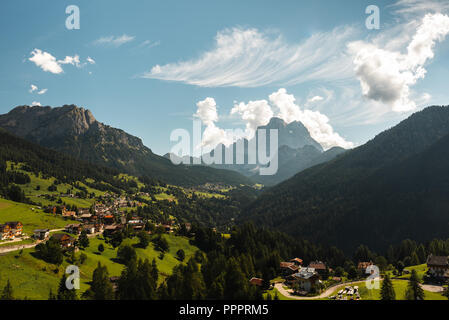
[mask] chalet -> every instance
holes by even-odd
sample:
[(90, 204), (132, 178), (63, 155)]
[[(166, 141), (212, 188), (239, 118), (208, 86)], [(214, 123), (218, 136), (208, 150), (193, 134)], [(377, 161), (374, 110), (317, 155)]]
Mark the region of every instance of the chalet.
[(80, 216), (79, 217), (80, 220), (84, 222), (87, 222), (91, 220), (93, 216), (91, 216), (93, 215), (89, 213), (85, 213)]
[(303, 260), (299, 258), (293, 258), (295, 259), (291, 259), (290, 262), (291, 262), (298, 266), (302, 266), (303, 262)]
[(292, 262), (280, 262), (280, 266), (281, 272), (283, 276), (288, 276), (293, 274), (297, 272), (300, 268), (300, 267), (296, 265)]
[(95, 225), (91, 224), (86, 224), (82, 226), (82, 229), (85, 230), (87, 234), (94, 234), (95, 232)]
[(14, 239), (13, 235), (12, 235), (10, 226), (6, 224), (1, 224), (0, 227), (0, 240), (5, 240)]
[(291, 275), (287, 278), (287, 282), (291, 285), (298, 283), (299, 289), (300, 290), (308, 293), (316, 290), (320, 282), (319, 279), (319, 275), (315, 269), (310, 267), (306, 268), (302, 268), (296, 273)]
[(50, 230), (48, 229), (37, 229), (33, 231), (33, 237), (38, 240), (44, 240), (48, 239), (48, 238), (50, 234)]
[(22, 236), (23, 229), (23, 225), (22, 223), (18, 221), (13, 221), (15, 222), (6, 222), (5, 224), (9, 226), (11, 230), (10, 232), (12, 233), (13, 237), (18, 237)]
[(111, 225), (115, 222), (114, 217), (113, 215), (105, 215), (103, 218), (105, 224), (107, 225)]
[(263, 279), (259, 278), (256, 278), (254, 277), (249, 280), (250, 284), (255, 285), (261, 287), (263, 284)]
[(107, 236), (114, 234), (122, 230), (122, 225), (118, 225), (118, 224), (116, 225), (109, 225), (104, 227), (104, 235)]
[(364, 274), (366, 273), (367, 268), (373, 265), (373, 262), (371, 261), (369, 262), (358, 262), (358, 266), (357, 268), (359, 273)]
[(62, 216), (68, 218), (76, 218), (76, 212), (74, 211), (65, 211), (65, 209), (62, 213)]
[(69, 233), (74, 234), (76, 235), (81, 233), (82, 229), (82, 225), (80, 224), (70, 224), (65, 226), (65, 231)]
[(448, 257), (446, 256), (435, 256), (431, 254), (427, 259), (428, 273), (431, 277), (441, 280), (447, 280), (449, 277), (449, 266)]
[(63, 233), (59, 233), (52, 235), (51, 239), (56, 239), (60, 244), (62, 248), (66, 248), (71, 247), (74, 245), (75, 240), (76, 239), (71, 236)]
[(98, 233), (102, 233), (104, 230), (104, 224), (100, 223), (96, 223), (94, 224), (95, 228), (95, 232)]
[(327, 273), (327, 268), (325, 264), (321, 261), (313, 261), (309, 264), (308, 268), (313, 268), (319, 275), (323, 275)]

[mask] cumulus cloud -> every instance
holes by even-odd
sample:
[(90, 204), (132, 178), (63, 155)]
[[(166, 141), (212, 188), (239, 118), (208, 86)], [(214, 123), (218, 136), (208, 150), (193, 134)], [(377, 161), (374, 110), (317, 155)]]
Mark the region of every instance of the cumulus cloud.
[(47, 88), (39, 90), (38, 86), (37, 86), (33, 84), (31, 84), (29, 92), (32, 93), (36, 91), (37, 91), (37, 94), (40, 95), (45, 94), (48, 90)]
[(64, 72), (62, 65), (68, 65), (68, 64), (76, 66), (77, 68), (81, 68), (85, 66), (87, 62), (92, 64), (96, 62), (92, 58), (88, 57), (85, 63), (81, 63), (79, 55), (70, 56), (66, 56), (63, 60), (57, 60), (52, 54), (43, 51), (39, 49), (34, 49), (31, 53), (31, 57), (27, 60), (34, 62), (36, 66), (40, 67), (43, 71), (48, 72), (55, 74), (60, 74)]
[(40, 102), (34, 101), (31, 103), (31, 106), (42, 106)]
[(31, 53), (32, 56), (28, 60), (34, 62), (36, 66), (40, 67), (43, 71), (48, 72), (50, 72), (54, 74), (59, 74), (63, 72), (63, 69), (54, 56), (47, 52), (43, 52), (42, 50), (38, 49), (34, 49)]
[(326, 150), (333, 147), (338, 146), (345, 148), (351, 148), (355, 145), (351, 142), (347, 141), (338, 134), (334, 130), (329, 123), (329, 118), (318, 111), (307, 110), (303, 110), (295, 103), (296, 99), (293, 95), (287, 93), (286, 89), (282, 88), (273, 93), (269, 97), (270, 102), (277, 110), (276, 116), (282, 119), (287, 123), (290, 123), (294, 121), (299, 121), (307, 128), (312, 138), (322, 145), (322, 147)]
[(216, 126), (215, 122), (219, 121), (218, 120), (217, 106), (215, 100), (209, 97), (197, 103), (197, 111), (194, 115), (194, 117), (199, 118), (206, 127), (202, 135), (201, 147), (205, 148), (207, 150), (211, 150), (217, 145), (221, 143), (227, 146), (233, 142), (233, 137), (229, 135), (226, 131)]
[(349, 50), (354, 56), (354, 70), (360, 82), (362, 92), (365, 97), (391, 106), (392, 110), (398, 112), (410, 111), (416, 109), (416, 103), (410, 98), (411, 92), (410, 87), (414, 85), (420, 79), (424, 78), (426, 74), (425, 63), (434, 57), (434, 48), (436, 41), (441, 42), (449, 32), (449, 16), (438, 13), (425, 15), (406, 49), (406, 53), (388, 50), (381, 48), (376, 44), (368, 43), (361, 41), (353, 42), (348, 45)]
[(235, 104), (231, 111), (231, 115), (235, 114), (239, 114), (242, 120), (246, 122), (246, 132), (247, 138), (252, 138), (257, 128), (260, 126), (266, 125), (273, 116), (273, 112), (270, 106), (266, 100), (260, 100), (258, 101), (250, 101), (246, 104), (242, 102)]
[(93, 42), (95, 45), (109, 45), (117, 47), (123, 46), (122, 45), (132, 41), (135, 39), (135, 36), (131, 36), (124, 34), (121, 36), (112, 36), (102, 37), (98, 39)]
[[(355, 147), (353, 143), (346, 140), (336, 133), (330, 124), (327, 116), (317, 111), (303, 110), (296, 104), (296, 100), (294, 96), (287, 93), (286, 89), (282, 88), (269, 96), (269, 101), (263, 100), (235, 103), (231, 111), (231, 115), (239, 115), (246, 125), (245, 135), (243, 137), (249, 139), (253, 137), (255, 132), (258, 127), (268, 124), (271, 118), (275, 116), (284, 120), (287, 124), (296, 121), (300, 121), (308, 130), (310, 134), (316, 141), (322, 145), (325, 150), (337, 146), (345, 148), (350, 148)], [(221, 142), (227, 146), (243, 136), (234, 136), (230, 133), (216, 126), (219, 116), (217, 112), (216, 103), (213, 98), (207, 98), (197, 103), (197, 111), (194, 116), (201, 119), (206, 128), (203, 135), (202, 146), (214, 147)]]
[(262, 32), (256, 29), (231, 28), (220, 31), (216, 35), (214, 48), (202, 54), (199, 58), (177, 63), (172, 63), (164, 65), (156, 65), (148, 72), (141, 77), (171, 81), (177, 81), (204, 87), (224, 87), (228, 86), (253, 87), (271, 84), (297, 84), (312, 80), (332, 81), (350, 78), (353, 74), (351, 61), (344, 51), (346, 41), (352, 38), (358, 32), (352, 27), (339, 27), (329, 32), (316, 33), (301, 43), (290, 44), (285, 41), (282, 36)]

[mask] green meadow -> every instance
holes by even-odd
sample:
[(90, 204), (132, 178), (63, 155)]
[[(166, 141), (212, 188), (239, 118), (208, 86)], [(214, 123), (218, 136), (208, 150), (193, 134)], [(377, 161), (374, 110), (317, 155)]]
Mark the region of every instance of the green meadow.
[[(61, 266), (50, 264), (36, 257), (33, 249), (24, 249), (26, 250), (11, 252), (0, 256), (0, 288), (4, 287), (9, 278), (16, 298), (40, 299), (47, 299), (49, 294), (50, 290), (56, 291), (60, 280), (66, 268), (69, 264), (66, 258)], [(90, 243), (89, 247), (76, 253), (77, 258), (83, 252), (87, 257), (86, 261), (82, 264), (76, 263), (80, 269), (80, 294), (86, 290), (89, 286), (93, 272), (99, 262), (103, 265), (107, 266), (110, 276), (119, 276), (125, 266), (117, 260), (117, 249), (108, 244), (106, 244), (102, 238), (90, 238)], [(160, 252), (155, 250), (151, 242), (145, 250), (136, 246), (136, 251), (139, 258), (152, 260), (155, 259), (160, 273), (159, 281), (161, 282), (167, 276), (171, 274), (173, 267), (182, 262), (175, 258), (177, 250), (182, 249), (186, 252), (186, 257), (183, 263), (193, 256), (197, 248), (189, 244), (189, 240), (187, 238), (170, 235), (163, 235), (167, 240), (169, 244), (169, 250), (160, 260)], [(135, 246), (138, 242), (137, 238), (127, 239), (122, 243), (128, 243)], [(103, 244), (105, 249), (102, 253), (98, 252), (98, 244)]]

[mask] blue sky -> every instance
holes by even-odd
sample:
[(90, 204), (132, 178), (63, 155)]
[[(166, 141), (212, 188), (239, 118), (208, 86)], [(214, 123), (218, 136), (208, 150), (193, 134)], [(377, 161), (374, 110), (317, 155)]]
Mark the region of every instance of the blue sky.
[[(17, 1), (1, 0), (0, 39), (0, 113), (6, 113), (15, 106), (36, 103), (55, 107), (65, 104), (74, 104), (90, 109), (99, 121), (124, 130), (143, 139), (144, 143), (159, 155), (170, 151), (170, 134), (176, 127), (191, 130), (193, 114), (202, 120), (212, 144), (227, 141), (223, 129), (243, 128), (249, 136), (255, 126), (264, 124), (270, 116), (281, 116), (287, 121), (301, 120), (317, 140), (327, 147), (338, 145), (347, 147), (359, 145), (425, 106), (448, 104), (447, 80), (449, 60), (447, 1), (402, 0), (398, 1), (141, 1)], [(67, 5), (77, 5), (80, 10), (80, 30), (68, 30), (65, 26)], [(377, 5), (380, 10), (380, 30), (368, 30), (365, 26), (367, 5)]]

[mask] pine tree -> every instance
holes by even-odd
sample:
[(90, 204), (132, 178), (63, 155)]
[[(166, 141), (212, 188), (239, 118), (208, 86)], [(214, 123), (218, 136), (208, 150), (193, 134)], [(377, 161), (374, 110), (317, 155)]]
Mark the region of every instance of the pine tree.
[(392, 282), (388, 274), (384, 276), (384, 278), (381, 289), (381, 300), (394, 300), (396, 299), (395, 292)]
[(94, 300), (114, 300), (114, 293), (112, 285), (109, 279), (108, 271), (106, 266), (102, 266), (99, 261), (97, 267), (93, 273), (92, 283), (90, 288), (87, 292), (86, 296)]
[(406, 291), (406, 299), (409, 300), (424, 300), (424, 291), (421, 287), (420, 285), (418, 276), (415, 270), (412, 270), (407, 290)]
[(4, 288), (0, 297), (0, 300), (14, 300), (13, 291), (12, 287), (10, 283), (9, 278), (6, 285)]
[(83, 230), (80, 235), (78, 240), (80, 247), (85, 248), (89, 247), (89, 240), (87, 236), (87, 232), (84, 230)]

